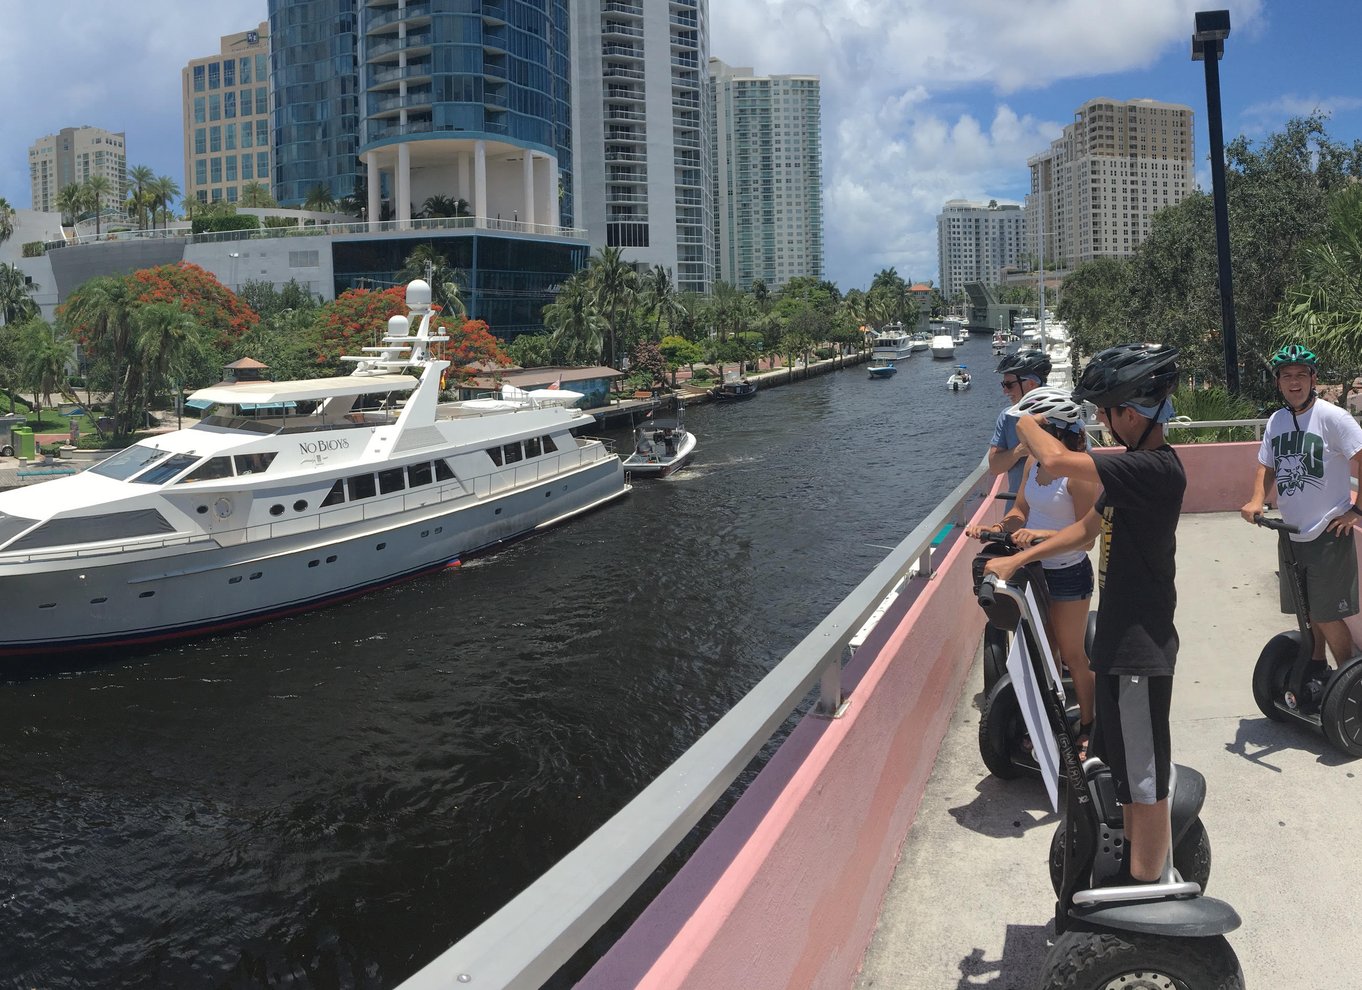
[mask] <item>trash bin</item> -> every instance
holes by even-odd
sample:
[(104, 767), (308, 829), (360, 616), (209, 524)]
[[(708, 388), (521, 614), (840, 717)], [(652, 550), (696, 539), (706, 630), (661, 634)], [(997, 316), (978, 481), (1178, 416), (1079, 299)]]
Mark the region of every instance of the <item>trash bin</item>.
[(11, 434), (16, 455), (21, 458), (35, 459), (35, 440), (32, 427), (12, 427)]

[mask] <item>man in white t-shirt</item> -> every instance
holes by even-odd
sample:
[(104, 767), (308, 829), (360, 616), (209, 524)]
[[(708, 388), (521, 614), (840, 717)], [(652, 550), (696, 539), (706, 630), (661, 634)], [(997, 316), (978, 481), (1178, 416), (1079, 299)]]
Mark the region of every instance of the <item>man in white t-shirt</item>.
[[(1307, 610), (1316, 631), (1313, 660), (1325, 663), (1325, 643), (1339, 665), (1355, 654), (1353, 640), (1344, 619), (1359, 612), (1357, 557), (1353, 529), (1362, 517), (1362, 508), (1355, 504), (1351, 483), (1354, 473), (1362, 480), (1362, 428), (1345, 410), (1316, 398), (1316, 357), (1308, 348), (1294, 344), (1281, 347), (1269, 361), (1286, 406), (1271, 415), (1258, 456), (1259, 463), (1249, 501), (1241, 509), (1241, 516), (1251, 523), (1263, 510), (1273, 483), (1282, 519), (1301, 531), (1290, 536), (1297, 565), (1305, 576)], [(1296, 609), (1284, 560), (1278, 569), (1282, 612), (1292, 614)]]

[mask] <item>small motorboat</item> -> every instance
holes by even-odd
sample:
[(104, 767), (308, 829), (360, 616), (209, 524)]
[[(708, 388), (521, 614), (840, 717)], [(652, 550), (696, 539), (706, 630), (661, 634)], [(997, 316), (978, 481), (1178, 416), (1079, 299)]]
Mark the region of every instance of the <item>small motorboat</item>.
[(949, 359), (954, 357), (955, 342), (953, 337), (944, 333), (931, 338), (930, 347), (933, 358), (942, 359)]
[(877, 360), (870, 364), (867, 369), (870, 379), (887, 379), (891, 377), (896, 373), (897, 369), (893, 360)]
[(757, 384), (744, 377), (725, 380), (711, 389), (711, 394), (717, 401), (738, 401), (752, 398), (757, 393)]
[(1010, 342), (1009, 335), (1004, 332), (1000, 331), (994, 334), (992, 341), (992, 348), (994, 356), (1003, 354)]
[(946, 386), (949, 390), (958, 392), (959, 391), (967, 390), (972, 386), (971, 378), (966, 365), (957, 365), (955, 370), (947, 380)]
[(678, 407), (676, 420), (649, 420), (643, 425), (635, 428), (635, 450), (623, 463), (625, 471), (636, 477), (650, 477), (663, 478), (680, 469), (694, 455), (698, 441), (684, 426), (684, 407)]

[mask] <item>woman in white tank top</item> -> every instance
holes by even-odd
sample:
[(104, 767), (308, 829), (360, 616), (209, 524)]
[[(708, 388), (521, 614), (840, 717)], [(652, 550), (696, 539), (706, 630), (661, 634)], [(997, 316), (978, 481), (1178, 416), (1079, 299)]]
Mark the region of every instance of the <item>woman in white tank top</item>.
[[(1085, 647), (1088, 610), (1093, 588), (1093, 572), (1087, 551), (1092, 545), (1042, 559), (1050, 595), (1049, 617), (1059, 655), (1069, 671), (1080, 708), (1079, 757), (1085, 757), (1094, 711), (1094, 684)], [(1097, 498), (1097, 484), (1047, 474), (1033, 457), (1026, 458), (1022, 486), (1012, 507), (995, 528), (1011, 533), (1018, 544), (1024, 545), (1047, 538), (1087, 514)], [(1081, 422), (1070, 423), (1056, 419), (1048, 419), (1046, 429), (1075, 451), (1087, 448), (1086, 436)], [(966, 534), (975, 537), (980, 527), (972, 527)]]

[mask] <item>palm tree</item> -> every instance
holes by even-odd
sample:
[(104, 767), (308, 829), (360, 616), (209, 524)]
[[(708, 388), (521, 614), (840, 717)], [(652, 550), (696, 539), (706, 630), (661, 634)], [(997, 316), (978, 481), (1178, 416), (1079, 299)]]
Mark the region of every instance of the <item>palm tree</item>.
[(336, 200), (328, 187), (319, 183), (310, 189), (304, 204), (304, 209), (316, 212), (333, 212), (336, 207)]
[(44, 320), (34, 318), (24, 326), (20, 339), (20, 373), (22, 382), (39, 401), (36, 405), (37, 419), (40, 424), (42, 405), (52, 407), (51, 394), (60, 389), (74, 353), (74, 345), (66, 334)]
[(85, 180), (84, 185), (88, 199), (92, 204), (95, 212), (96, 226), (96, 236), (100, 236), (102, 217), (102, 200), (112, 194), (113, 190), (112, 184), (106, 177), (99, 175), (94, 175)]
[(661, 325), (664, 317), (670, 327), (678, 314), (679, 308), (675, 287), (668, 270), (660, 265), (656, 265), (641, 281), (644, 294), (649, 306), (655, 312), (654, 341), (661, 341)]
[(145, 229), (147, 225), (146, 215), (148, 206), (151, 201), (150, 187), (155, 178), (155, 173), (149, 166), (139, 165), (129, 169), (128, 178), (134, 189), (131, 199), (136, 209), (139, 229)]
[(603, 363), (613, 367), (616, 362), (615, 344), (621, 316), (631, 308), (637, 291), (638, 277), (636, 272), (623, 258), (621, 249), (616, 247), (604, 247), (589, 263), (587, 271), (593, 290), (595, 304), (599, 314), (604, 321), (607, 334), (607, 350)]
[[(143, 411), (151, 398), (171, 381), (176, 387), (190, 377), (196, 362), (204, 352), (198, 322), (182, 309), (169, 303), (155, 303), (138, 307), (134, 322), (135, 346), (142, 363)], [(181, 405), (176, 402), (177, 415)]]
[(584, 273), (578, 273), (565, 282), (554, 302), (545, 307), (543, 314), (544, 323), (550, 329), (552, 346), (555, 357), (568, 364), (578, 364), (599, 359), (604, 338), (604, 324), (594, 305), (594, 292)]
[(1353, 185), (1336, 194), (1331, 202), (1329, 227), (1321, 238), (1303, 245), (1301, 252), (1301, 279), (1287, 294), (1273, 322), (1276, 337), (1283, 343), (1304, 340), (1338, 365), (1356, 368), (1362, 365), (1362, 187)]
[(262, 182), (252, 181), (242, 186), (239, 205), (251, 208), (272, 208), (278, 205), (268, 189)]
[(397, 281), (404, 284), (414, 279), (425, 279), (431, 287), (433, 300), (445, 310), (457, 313), (461, 319), (467, 320), (467, 309), (461, 298), (461, 285), (465, 280), (465, 274), (450, 265), (446, 256), (438, 251), (428, 242), (416, 246), (406, 258), (404, 266), (396, 275)]
[(170, 176), (159, 176), (149, 185), (152, 198), (153, 214), (156, 208), (162, 209), (163, 229), (168, 229), (168, 222), (171, 205), (181, 196), (181, 189), (177, 182)]
[(23, 322), (38, 315), (39, 309), (30, 294), (37, 288), (36, 284), (29, 282), (27, 276), (14, 265), (0, 265), (0, 324), (9, 325)]
[(62, 188), (58, 193), (55, 202), (62, 214), (62, 223), (67, 226), (74, 226), (80, 213), (86, 208), (86, 199), (85, 192), (80, 185), (73, 183)]
[(115, 432), (121, 435), (126, 418), (120, 404), (125, 384), (134, 372), (134, 363), (131, 352), (137, 304), (124, 279), (105, 275), (92, 279), (83, 284), (69, 300), (62, 316), (67, 327), (85, 326), (90, 348), (106, 357), (113, 370), (111, 392), (111, 411), (115, 421)]
[(9, 239), (14, 231), (14, 219), (17, 213), (4, 197), (0, 197), (0, 244)]
[(453, 218), (469, 216), (469, 208), (465, 200), (445, 195), (436, 194), (429, 197), (423, 202), (421, 214), (423, 218)]

